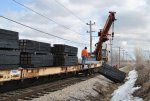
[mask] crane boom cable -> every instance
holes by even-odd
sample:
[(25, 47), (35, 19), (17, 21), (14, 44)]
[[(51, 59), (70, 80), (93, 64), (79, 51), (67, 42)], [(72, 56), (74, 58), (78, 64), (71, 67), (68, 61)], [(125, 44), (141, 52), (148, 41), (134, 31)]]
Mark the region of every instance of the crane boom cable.
[(27, 6), (26, 6), (23, 4), (15, 0), (11, 0), (14, 2), (20, 5), (21, 6), (22, 6), (27, 9), (37, 14), (38, 15), (39, 15), (44, 18), (46, 18), (46, 19), (51, 21), (63, 28), (64, 28), (78, 34), (83, 36), (84, 35), (80, 33), (75, 31), (64, 25), (59, 23), (48, 17), (34, 10)]
[(57, 36), (50, 33), (46, 32), (43, 31), (32, 27), (24, 24), (16, 21), (3, 16), (0, 16), (2, 18), (10, 21), (18, 24), (31, 29), (42, 33), (45, 34), (58, 38), (64, 40), (75, 43), (79, 44), (88, 45), (90, 44), (88, 44), (82, 43), (70, 40)]

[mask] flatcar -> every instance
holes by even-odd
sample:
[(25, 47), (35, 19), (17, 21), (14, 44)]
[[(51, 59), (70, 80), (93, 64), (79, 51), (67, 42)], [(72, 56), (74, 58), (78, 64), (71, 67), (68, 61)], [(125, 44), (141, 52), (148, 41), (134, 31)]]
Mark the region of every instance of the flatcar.
[(59, 78), (64, 77), (68, 75), (76, 75), (80, 73), (86, 74), (90, 74), (96, 72), (98, 72), (99, 68), (102, 64), (101, 62), (97, 61), (89, 61), (85, 64), (84, 68), (80, 63), (79, 65), (77, 55), (78, 50), (76, 47), (65, 45), (59, 44), (55, 44), (53, 48), (49, 43), (44, 43), (31, 40), (19, 40), (18, 33), (19, 32), (9, 31), (11, 30), (0, 29), (0, 61), (0, 92), (5, 92), (11, 90), (28, 87), (29, 86), (42, 83), (48, 82), (54, 79), (55, 78)]

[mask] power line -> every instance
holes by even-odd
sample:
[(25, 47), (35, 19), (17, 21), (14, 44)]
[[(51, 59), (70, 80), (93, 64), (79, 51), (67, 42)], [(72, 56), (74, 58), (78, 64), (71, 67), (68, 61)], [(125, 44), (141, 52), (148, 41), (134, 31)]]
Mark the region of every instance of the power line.
[[(82, 22), (85, 23), (85, 21), (84, 21), (78, 16), (69, 9), (66, 7), (61, 3), (57, 0), (54, 0), (55, 2), (64, 8), (70, 13)], [(98, 31), (100, 30), (98, 29), (97, 29)], [(96, 26), (98, 27), (97, 24)], [(85, 28), (85, 30), (86, 30), (86, 29)]]
[(61, 3), (56, 0), (54, 0), (55, 2), (64, 8), (70, 13), (82, 22), (85, 23), (81, 18), (74, 13), (69, 9), (66, 7)]
[(32, 9), (27, 6), (26, 6), (19, 2), (15, 0), (11, 0), (13, 1), (21, 6), (22, 6), (27, 9), (41, 16), (42, 17), (46, 18), (46, 19), (51, 21), (62, 27), (75, 33), (78, 33), (80, 35), (84, 35), (80, 33), (73, 30), (66, 26), (59, 23), (48, 17)]
[(57, 36), (50, 33), (46, 32), (40, 30), (27, 25), (21, 23), (16, 21), (3, 16), (0, 16), (2, 18), (10, 21), (18, 24), (31, 29), (45, 34), (58, 38), (64, 40), (75, 43), (79, 44), (88, 45), (88, 44), (78, 42), (70, 40)]
[[(84, 23), (86, 22), (84, 21), (78, 16), (76, 14), (66, 7), (61, 3), (56, 0), (54, 0), (55, 2), (64, 8), (70, 13), (74, 16), (80, 21)], [(86, 30), (88, 29), (82, 28)]]
[[(70, 13), (74, 16), (79, 20), (84, 23), (86, 22), (84, 21), (78, 16), (76, 14), (66, 7), (61, 3), (57, 0), (54, 0), (55, 2), (64, 8)], [(98, 27), (97, 24), (96, 26)], [(85, 28), (85, 30), (86, 30), (86, 29)], [(98, 28), (98, 30), (99, 30), (99, 29)]]

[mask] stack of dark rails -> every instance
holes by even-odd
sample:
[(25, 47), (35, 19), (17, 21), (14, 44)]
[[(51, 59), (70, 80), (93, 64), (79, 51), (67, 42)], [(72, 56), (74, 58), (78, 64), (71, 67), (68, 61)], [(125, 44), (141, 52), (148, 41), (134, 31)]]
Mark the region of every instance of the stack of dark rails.
[(18, 32), (11, 31), (2, 29), (0, 29), (0, 69), (15, 68), (19, 66), (19, 58), (20, 54), (19, 49), (19, 39)]
[(111, 66), (105, 63), (104, 62), (99, 71), (99, 73), (103, 75), (109, 79), (117, 83), (119, 82), (123, 82), (126, 76), (126, 73), (119, 70), (118, 69)]
[(47, 43), (40, 42), (31, 40), (27, 40), (23, 39), (19, 40), (19, 37), (18, 32), (2, 29), (0, 29), (0, 69), (17, 69), (18, 67), (29, 68), (43, 67), (60, 66), (69, 66), (76, 65), (78, 64), (78, 60), (77, 56), (78, 48), (75, 47), (62, 44), (54, 44), (54, 47), (51, 47), (51, 44)]
[(26, 68), (31, 67), (31, 68), (38, 67), (44, 67), (53, 66), (53, 55), (51, 53), (51, 45), (47, 43), (40, 42), (29, 40), (20, 40), (19, 42), (20, 52), (21, 50), (20, 59), (20, 63), (21, 67), (28, 67)]
[(54, 44), (53, 50), (54, 58), (55, 56), (54, 65), (59, 66), (66, 66), (77, 65), (78, 64), (78, 60), (77, 56), (78, 48), (62, 44)]

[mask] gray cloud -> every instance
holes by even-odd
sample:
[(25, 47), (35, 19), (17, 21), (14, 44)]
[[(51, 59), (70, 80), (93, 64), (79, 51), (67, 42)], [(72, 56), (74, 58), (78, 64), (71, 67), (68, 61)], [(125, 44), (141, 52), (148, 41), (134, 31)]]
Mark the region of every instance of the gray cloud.
[[(123, 41), (127, 42), (127, 45), (124, 47), (128, 50), (134, 50), (135, 45), (138, 45), (142, 47), (143, 45), (149, 42), (150, 37), (149, 33), (150, 31), (149, 26), (150, 28), (149, 7), (150, 3), (149, 0), (138, 0), (140, 1), (134, 0), (121, 0), (123, 1), (117, 0), (102, 0), (104, 1), (96, 0), (57, 0), (60, 2), (66, 7), (68, 8), (78, 16), (85, 22), (89, 22), (89, 20), (95, 21), (97, 25), (97, 29), (103, 28), (104, 25), (108, 16), (108, 11), (116, 11), (116, 18), (118, 19), (115, 23), (115, 35), (116, 33), (114, 40), (114, 46), (122, 46)], [(37, 15), (34, 13), (22, 7), (19, 8), (22, 10), (18, 11), (20, 12), (11, 10), (6, 12), (3, 12), (4, 15), (8, 17), (26, 24), (39, 29), (67, 39), (69, 39), (73, 41), (85, 43), (89, 43), (89, 38), (88, 34), (85, 29), (89, 29), (89, 26), (82, 22), (71, 14), (65, 9), (55, 2), (55, 0), (31, 0), (25, 3), (25, 5), (26, 5), (39, 12), (40, 12), (45, 15), (59, 23), (64, 25), (70, 28), (70, 29), (80, 33), (84, 35), (84, 36), (77, 34), (79, 33), (74, 33), (61, 27), (54, 23)], [(14, 30), (20, 32), (20, 38), (25, 38), (48, 42), (53, 44), (54, 43), (63, 43), (78, 46), (80, 51), (86, 45), (81, 45), (62, 40), (40, 33), (10, 22), (0, 19), (1, 23), (0, 22), (0, 27), (3, 28)], [(98, 39), (99, 38), (93, 38), (93, 46), (94, 48), (94, 43), (96, 43)], [(96, 33), (92, 33), (96, 35), (98, 34)]]

